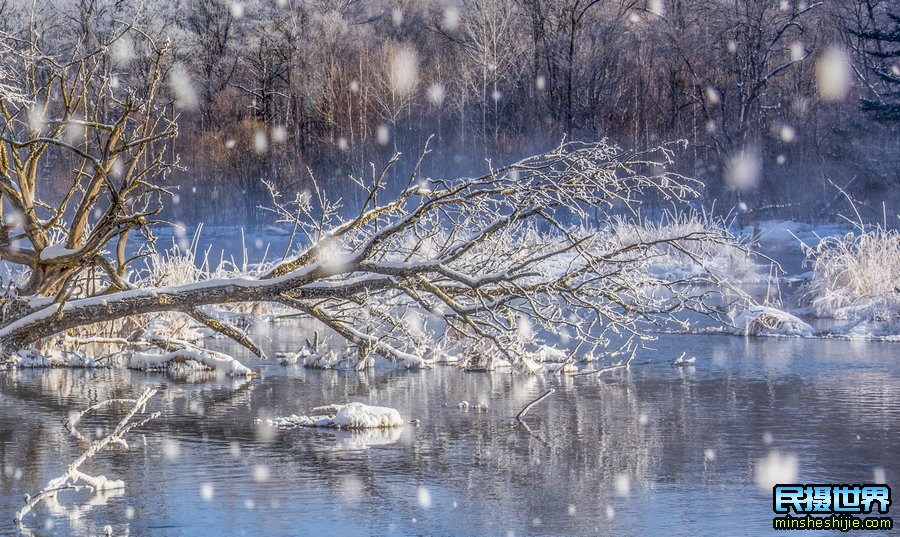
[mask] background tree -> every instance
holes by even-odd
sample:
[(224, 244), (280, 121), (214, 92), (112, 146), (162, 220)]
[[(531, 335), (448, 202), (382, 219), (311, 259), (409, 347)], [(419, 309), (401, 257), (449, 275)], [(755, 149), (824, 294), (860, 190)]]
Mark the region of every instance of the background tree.
[(865, 10), (856, 16), (857, 24), (848, 30), (851, 46), (857, 51), (865, 69), (860, 75), (865, 82), (870, 94), (862, 98), (862, 108), (880, 121), (889, 122), (900, 121), (900, 11), (892, 12), (881, 2), (863, 2), (859, 5)]
[[(108, 274), (112, 291), (128, 266), (127, 243), (132, 233), (140, 233), (152, 241), (149, 224), (162, 208), (160, 201), (166, 190), (149, 179), (167, 175), (174, 165), (168, 158), (168, 144), (178, 131), (159, 99), (169, 45), (132, 30), (131, 24), (120, 24), (106, 39), (96, 33), (84, 33), (74, 48), (60, 48), (43, 34), (34, 33), (29, 40), (2, 38), (4, 60), (8, 87), (0, 102), (2, 122), (0, 133), (0, 198), (8, 209), (0, 234), (0, 254), (4, 259), (29, 267), (29, 280), (20, 290), (22, 294), (55, 295), (62, 302), (76, 287), (88, 285), (87, 275), (97, 269)], [(117, 45), (133, 38), (149, 64), (147, 71), (126, 74), (123, 58), (113, 56)], [(55, 162), (64, 174), (60, 181), (64, 188), (54, 193), (52, 182), (46, 180), (46, 161)], [(115, 262), (105, 259), (103, 250), (115, 240)]]
[[(897, 181), (887, 149), (896, 137), (858, 106), (860, 97), (890, 105), (892, 83), (875, 72), (892, 77), (889, 41), (873, 39), (893, 32), (887, 1), (875, 0), (849, 2), (636, 0), (608, 2), (565, 0), (485, 0), (410, 2), (387, 0), (330, 2), (205, 0), (169, 10), (168, 4), (146, 4), (139, 17), (146, 32), (158, 41), (168, 37), (182, 86), (194, 92), (195, 108), (178, 107), (180, 132), (175, 148), (187, 170), (173, 170), (166, 186), (178, 187), (182, 203), (168, 205), (163, 216), (173, 221), (222, 223), (225, 213), (255, 227), (266, 224), (257, 208), (267, 200), (262, 179), (299, 191), (311, 186), (298, 171), (311, 167), (331, 191), (354, 195), (346, 176), (366, 172), (370, 160), (387, 161), (394, 151), (415, 153), (426, 136), (436, 134), (433, 157), (423, 164), (426, 173), (454, 176), (479, 173), (485, 159), (512, 160), (554, 147), (564, 134), (585, 139), (606, 137), (632, 147), (651, 147), (663, 140), (684, 138), (691, 143), (678, 160), (679, 171), (705, 180), (704, 200), (732, 207), (737, 201), (727, 177), (743, 155), (754, 164), (754, 187), (743, 191), (740, 198), (751, 215), (813, 218), (827, 214), (815, 203), (831, 189), (829, 179), (848, 186), (863, 211), (881, 212), (881, 200), (895, 200)], [(138, 1), (42, 2), (33, 12), (25, 0), (6, 0), (0, 24), (10, 36), (25, 36), (32, 27), (60, 47), (75, 47), (80, 33), (107, 41), (115, 20), (132, 20)], [(829, 100), (820, 96), (816, 67), (834, 47), (848, 51), (850, 76), (842, 98)], [(416, 64), (408, 91), (391, 93), (396, 47)], [(411, 164), (404, 160), (392, 175), (399, 190)], [(247, 131), (261, 130), (268, 144), (261, 154)], [(61, 161), (47, 162), (48, 174), (63, 177)], [(57, 31), (63, 23), (77, 25), (77, 33)], [(190, 203), (197, 195), (214, 203)], [(128, 58), (128, 45), (116, 51)]]

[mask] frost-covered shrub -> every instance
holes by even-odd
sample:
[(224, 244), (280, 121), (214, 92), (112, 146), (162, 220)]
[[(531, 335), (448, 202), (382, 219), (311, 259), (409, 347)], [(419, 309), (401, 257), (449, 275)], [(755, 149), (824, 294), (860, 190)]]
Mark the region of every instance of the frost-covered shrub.
[(815, 247), (805, 247), (806, 263), (812, 266), (812, 276), (796, 295), (796, 306), (808, 308), (815, 316), (838, 319), (861, 319), (877, 321), (888, 321), (900, 318), (900, 232), (877, 227), (859, 233), (826, 238)]
[[(649, 270), (657, 276), (678, 278), (708, 272), (718, 277), (739, 282), (757, 282), (763, 279), (762, 267), (747, 248), (743, 247), (738, 239), (731, 234), (725, 221), (697, 211), (675, 213), (667, 212), (657, 221), (645, 219), (639, 221), (621, 218), (614, 220), (610, 231), (623, 245), (658, 242), (654, 247), (654, 255), (648, 259)], [(705, 236), (725, 238), (730, 240), (708, 241), (688, 240)], [(668, 242), (679, 238), (686, 239)]]

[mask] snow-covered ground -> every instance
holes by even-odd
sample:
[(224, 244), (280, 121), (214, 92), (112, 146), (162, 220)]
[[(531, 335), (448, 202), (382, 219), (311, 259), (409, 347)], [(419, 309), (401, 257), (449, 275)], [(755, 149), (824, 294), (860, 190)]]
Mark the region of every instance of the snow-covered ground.
[(777, 260), (786, 260), (781, 266), (788, 271), (777, 280), (798, 286), (775, 304), (736, 309), (733, 316), (734, 333), (742, 335), (813, 337), (827, 337), (900, 341), (900, 233), (878, 227), (855, 228), (847, 224), (808, 224), (790, 221), (769, 221), (760, 223), (754, 231), (759, 250)]

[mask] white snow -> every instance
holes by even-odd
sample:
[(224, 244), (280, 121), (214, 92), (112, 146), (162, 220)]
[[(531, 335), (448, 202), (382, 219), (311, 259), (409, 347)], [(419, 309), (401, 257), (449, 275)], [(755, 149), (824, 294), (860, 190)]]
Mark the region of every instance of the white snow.
[(542, 345), (535, 354), (534, 359), (540, 362), (545, 362), (560, 363), (564, 362), (568, 359), (569, 355), (568, 353), (556, 347), (546, 345)]
[(793, 315), (773, 307), (754, 305), (740, 311), (734, 318), (733, 322), (735, 334), (745, 336), (772, 335), (803, 337), (813, 336), (814, 330), (810, 325)]
[(546, 372), (556, 374), (571, 374), (578, 373), (579, 370), (575, 363), (571, 362), (567, 362), (562, 364), (558, 363), (545, 363), (543, 367)]
[(418, 79), (418, 57), (416, 51), (411, 46), (398, 46), (391, 52), (389, 80), (392, 90), (404, 95), (411, 93), (415, 87)]
[(849, 56), (843, 48), (832, 46), (826, 50), (816, 63), (816, 79), (819, 95), (826, 101), (839, 101), (845, 98), (849, 92), (852, 76), (852, 70)]
[(506, 359), (494, 356), (488, 356), (485, 360), (471, 361), (466, 365), (465, 370), (475, 372), (488, 372), (495, 371), (499, 369), (503, 369), (507, 370), (512, 368), (512, 364)]
[(341, 408), (333, 418), (333, 422), (337, 427), (346, 428), (372, 428), (391, 427), (402, 426), (404, 422), (396, 409), (385, 407), (370, 406), (357, 402), (346, 404)]
[(4, 357), (4, 361), (0, 362), (0, 368), (43, 368), (66, 367), (78, 367), (89, 368), (104, 367), (105, 365), (97, 362), (94, 358), (84, 353), (76, 351), (70, 351), (52, 350), (45, 354), (35, 350), (21, 350)]
[(348, 348), (341, 352), (330, 350), (323, 353), (311, 353), (307, 350), (304, 355), (305, 349), (300, 351), (294, 363), (298, 362), (301, 354), (304, 367), (315, 369), (331, 369), (349, 371), (355, 370), (359, 371), (372, 368), (374, 367), (374, 359), (371, 354), (362, 359), (359, 358), (357, 350)]
[(123, 480), (111, 480), (102, 475), (92, 476), (76, 471), (74, 482), (82, 481), (94, 488), (95, 491), (101, 491), (122, 489), (126, 486)]
[(681, 355), (672, 362), (672, 365), (677, 367), (682, 366), (692, 365), (696, 363), (696, 357), (693, 356), (689, 357), (686, 356), (686, 352)]
[(751, 190), (758, 185), (761, 174), (761, 160), (758, 154), (753, 150), (747, 149), (743, 149), (732, 156), (725, 171), (725, 179), (728, 186), (736, 190), (741, 191)]
[(393, 444), (399, 441), (402, 433), (402, 428), (398, 427), (391, 427), (389, 428), (349, 429), (336, 429), (336, 438), (339, 444), (332, 449), (339, 450), (361, 450), (370, 448), (372, 446)]
[(279, 364), (284, 365), (294, 365), (301, 361), (305, 361), (305, 359), (313, 354), (309, 349), (304, 348), (297, 352), (278, 353)]
[[(200, 366), (216, 372), (231, 376), (247, 376), (252, 374), (251, 370), (232, 357), (221, 353), (196, 349), (182, 349), (163, 354), (149, 353), (135, 353), (129, 358), (128, 368), (143, 370), (167, 370), (172, 363), (184, 363), (191, 369)], [(195, 367), (191, 362), (198, 365)]]
[(754, 469), (754, 479), (757, 486), (761, 489), (765, 491), (771, 492), (773, 487), (777, 484), (784, 483), (796, 483), (798, 478), (799, 468), (798, 460), (796, 456), (792, 454), (787, 454), (776, 451), (771, 451), (766, 458), (757, 460)]
[(45, 261), (55, 259), (73, 254), (78, 250), (68, 248), (63, 244), (54, 244), (46, 247), (40, 253), (40, 259)]
[(770, 250), (781, 250), (798, 249), (801, 243), (814, 248), (826, 237), (844, 235), (849, 229), (847, 224), (811, 224), (787, 220), (766, 220), (756, 224), (759, 231), (758, 242), (762, 248)]
[(169, 85), (174, 95), (177, 108), (184, 110), (195, 110), (199, 104), (199, 98), (196, 91), (188, 71), (183, 64), (179, 63), (172, 67), (169, 77)]
[(806, 264), (811, 265), (812, 271), (808, 279), (797, 293), (794, 302), (805, 313), (810, 313), (819, 317), (841, 320), (879, 322), (887, 324), (900, 321), (900, 289), (897, 284), (900, 279), (900, 231), (878, 228), (823, 239), (816, 247), (806, 248)]
[(417, 501), (420, 507), (426, 509), (430, 509), (432, 506), (432, 499), (431, 494), (428, 488), (420, 486), (417, 491)]
[(371, 406), (356, 401), (345, 405), (324, 407), (326, 410), (337, 409), (334, 415), (322, 415), (302, 416), (294, 415), (266, 420), (266, 424), (280, 428), (307, 427), (328, 427), (346, 429), (388, 428), (401, 426), (405, 423), (396, 409), (387, 407)]

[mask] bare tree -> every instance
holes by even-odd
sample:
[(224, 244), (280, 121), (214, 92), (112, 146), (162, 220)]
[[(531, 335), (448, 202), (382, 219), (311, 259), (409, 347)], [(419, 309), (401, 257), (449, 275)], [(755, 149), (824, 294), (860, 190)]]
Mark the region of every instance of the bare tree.
[[(14, 352), (71, 329), (156, 312), (181, 312), (236, 340), (262, 357), (264, 353), (247, 336), (199, 308), (203, 306), (265, 301), (276, 302), (317, 319), (356, 347), (360, 358), (376, 353), (412, 366), (423, 365), (450, 340), (464, 346), (469, 359), (481, 364), (501, 358), (524, 365), (537, 344), (535, 332), (567, 336), (591, 348), (631, 348), (645, 333), (642, 327), (687, 309), (706, 311), (707, 276), (676, 280), (654, 276), (648, 265), (667, 247), (694, 256), (705, 248), (731, 243), (728, 236), (710, 231), (655, 235), (619, 235), (612, 214), (638, 216), (641, 200), (653, 198), (676, 204), (698, 193), (699, 184), (672, 171), (675, 146), (667, 145), (645, 151), (625, 151), (609, 143), (564, 143), (549, 151), (469, 178), (449, 179), (420, 175), (424, 152), (399, 193), (387, 184), (396, 182), (398, 155), (355, 182), (360, 194), (348, 207), (329, 197), (327, 185), (313, 185), (311, 192), (286, 197), (270, 182), (275, 214), (303, 234), (299, 253), (262, 276), (213, 277), (165, 287), (129, 267), (139, 255), (126, 248), (130, 234), (140, 234), (148, 252), (154, 240), (151, 226), (168, 192), (161, 185), (174, 166), (170, 142), (177, 133), (172, 110), (192, 94), (176, 68), (169, 73), (168, 42), (161, 43), (129, 24), (120, 23), (110, 37), (89, 48), (86, 35), (74, 49), (52, 50), (33, 33), (28, 40), (2, 35), (6, 74), (0, 110), (5, 119), (0, 136), (0, 192), (12, 211), (6, 218), (0, 248), (1, 259), (21, 267), (28, 278), (5, 294), (0, 339), (4, 352)], [(55, 199), (41, 170), (53, 158), (66, 163), (65, 188)], [(127, 37), (137, 44), (133, 69), (122, 73), (112, 53), (116, 41)], [(184, 357), (181, 341), (156, 342), (172, 355)], [(279, 74), (289, 57), (278, 56)], [(593, 221), (598, 212), (609, 215), (607, 220)]]
[[(130, 234), (141, 233), (150, 238), (148, 223), (159, 211), (165, 190), (155, 182), (175, 165), (167, 156), (167, 144), (177, 133), (176, 125), (164, 113), (164, 106), (158, 102), (169, 43), (156, 41), (122, 24), (109, 40), (90, 47), (86, 35), (71, 49), (51, 50), (34, 34), (26, 41), (7, 35), (0, 36), (6, 69), (18, 75), (8, 80), (0, 105), (2, 120), (0, 135), (0, 197), (10, 209), (0, 230), (0, 257), (29, 269), (28, 282), (18, 291), (23, 295), (54, 296), (61, 303), (78, 287), (85, 284), (85, 273), (96, 269), (108, 275), (108, 292), (122, 288), (121, 280), (131, 259), (125, 253)], [(123, 80), (109, 50), (119, 41), (134, 36), (139, 39), (150, 66), (147, 71)], [(56, 158), (68, 169), (68, 184), (59, 199), (53, 199), (42, 176), (45, 161)], [(115, 241), (115, 257), (111, 261), (104, 256), (104, 248)]]
[[(522, 61), (525, 50), (517, 36), (522, 14), (514, 3), (502, 0), (464, 1), (461, 6), (463, 15), (459, 29), (446, 29), (442, 20), (434, 26), (445, 36), (461, 48), (465, 59), (464, 74), (458, 78), (467, 86), (461, 90), (472, 94), (477, 101), (480, 112), (480, 128), (483, 139), (492, 138), (497, 141), (502, 131), (502, 117), (499, 112), (501, 100), (509, 100), (514, 91), (525, 65)], [(488, 127), (490, 116), (493, 128)]]
[(900, 56), (900, 11), (892, 11), (887, 2), (882, 2), (875, 0), (862, 0), (857, 2), (850, 2), (844, 7), (843, 22), (850, 47), (854, 52), (863, 69), (857, 73), (867, 86), (868, 95), (862, 98), (862, 107), (879, 121), (888, 122), (900, 121), (900, 71), (896, 61)]
[[(636, 211), (640, 196), (655, 195), (675, 201), (696, 194), (692, 181), (664, 169), (671, 164), (671, 147), (643, 153), (627, 152), (602, 142), (595, 144), (566, 143), (547, 153), (492, 170), (480, 177), (457, 180), (431, 179), (412, 174), (405, 189), (397, 197), (384, 202), (376, 201), (397, 158), (358, 185), (368, 194), (348, 218), (320, 191), (285, 202), (274, 188), (275, 210), (308, 238), (299, 255), (278, 265), (262, 278), (213, 279), (179, 286), (137, 288), (33, 307), (21, 313), (0, 329), (0, 341), (5, 349), (22, 348), (42, 338), (88, 323), (159, 311), (193, 311), (197, 306), (254, 301), (274, 301), (307, 314), (329, 327), (359, 349), (360, 358), (372, 352), (414, 367), (426, 364), (447, 330), (469, 345), (468, 357), (481, 362), (504, 358), (514, 363), (527, 363), (532, 339), (522, 335), (529, 324), (555, 334), (565, 333), (591, 347), (630, 347), (644, 335), (641, 326), (686, 309), (705, 310), (705, 293), (693, 286), (707, 282), (706, 278), (670, 280), (653, 276), (647, 266), (664, 244), (685, 252), (728, 242), (728, 238), (711, 232), (692, 232), (677, 236), (622, 239), (604, 229), (573, 226), (597, 206)], [(534, 232), (539, 222), (555, 231), (547, 235)], [(424, 328), (429, 321), (442, 326), (440, 335)]]

